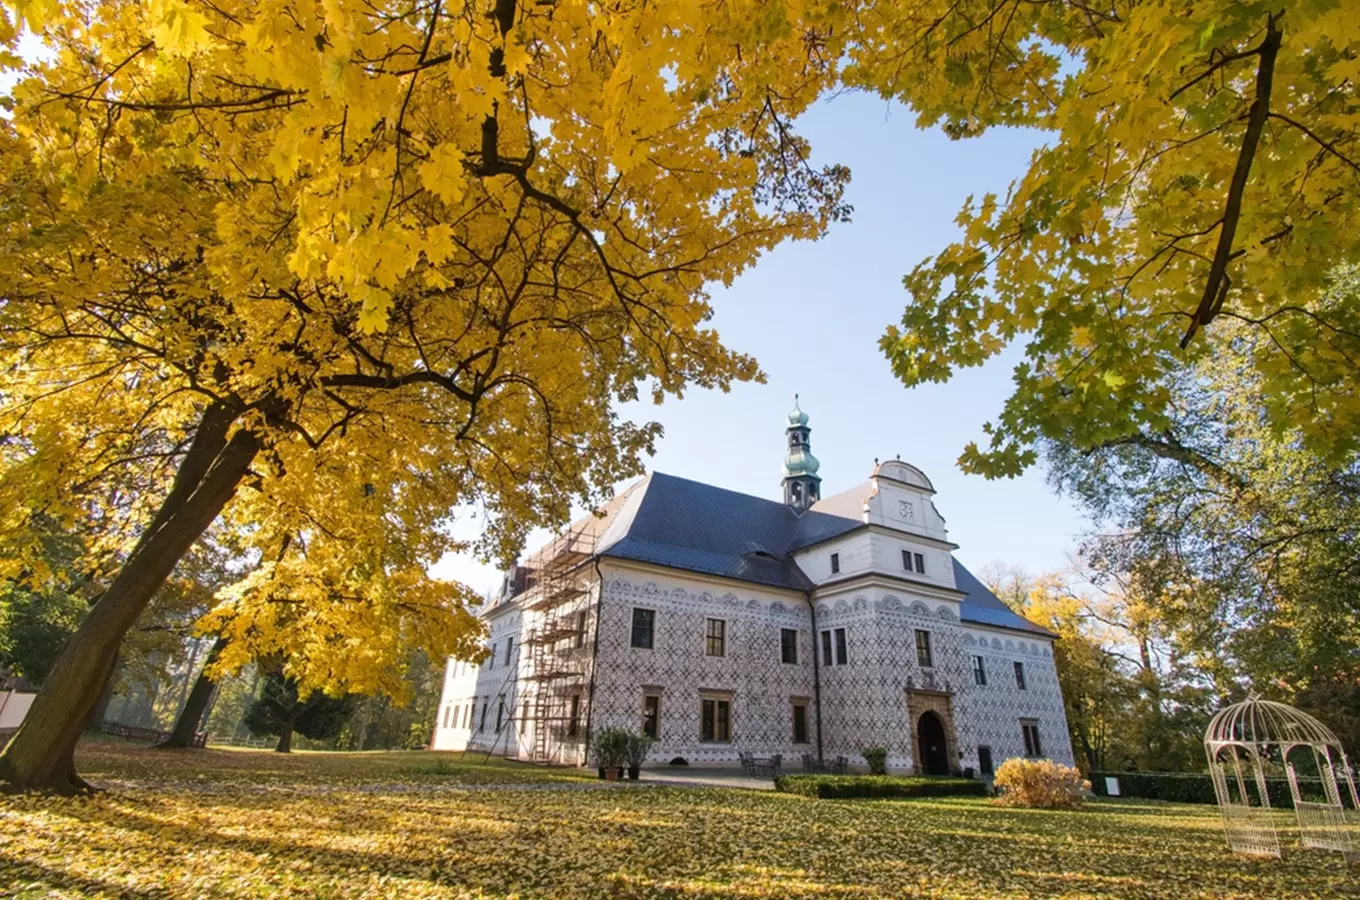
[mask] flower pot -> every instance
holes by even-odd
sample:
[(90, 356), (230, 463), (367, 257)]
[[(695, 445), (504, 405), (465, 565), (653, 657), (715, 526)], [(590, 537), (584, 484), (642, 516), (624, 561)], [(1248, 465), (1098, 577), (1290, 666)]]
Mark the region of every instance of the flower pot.
[(640, 772), (640, 766), (628, 766), (628, 779), (635, 781), (639, 780)]
[(618, 781), (620, 778), (620, 769), (616, 767), (611, 767), (604, 770), (606, 779), (610, 781)]

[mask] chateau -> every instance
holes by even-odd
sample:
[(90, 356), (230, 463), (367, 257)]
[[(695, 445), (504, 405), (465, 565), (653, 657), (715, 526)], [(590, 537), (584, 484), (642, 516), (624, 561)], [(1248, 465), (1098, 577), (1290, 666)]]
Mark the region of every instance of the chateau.
[(875, 465), (867, 483), (823, 499), (806, 414), (796, 406), (788, 416), (782, 503), (653, 472), (508, 573), (499, 593), (483, 612), (489, 633), (488, 654), (480, 665), (449, 661), (432, 745), (435, 749), (474, 750), (529, 760), (585, 764), (590, 736), (604, 726), (623, 726), (654, 738), (648, 763), (735, 764), (739, 753), (782, 754), (786, 771), (796, 771), (804, 754), (829, 762), (840, 755), (861, 766), (865, 747), (886, 747), (890, 771), (989, 774), (1002, 760), (1021, 755), (1073, 763), (1052, 650), (1054, 634), (1014, 614), (956, 560), (928, 477), (899, 459)]

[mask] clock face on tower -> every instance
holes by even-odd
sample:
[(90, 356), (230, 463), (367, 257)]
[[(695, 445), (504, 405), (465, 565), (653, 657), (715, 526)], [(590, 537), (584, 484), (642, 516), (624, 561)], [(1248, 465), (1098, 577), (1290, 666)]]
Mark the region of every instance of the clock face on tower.
[(899, 517), (904, 520), (910, 522), (915, 522), (914, 505), (909, 500), (898, 500), (898, 507)]

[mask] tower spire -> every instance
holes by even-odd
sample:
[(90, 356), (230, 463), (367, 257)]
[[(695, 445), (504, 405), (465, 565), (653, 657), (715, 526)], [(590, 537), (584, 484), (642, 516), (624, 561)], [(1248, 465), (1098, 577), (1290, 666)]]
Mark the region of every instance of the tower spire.
[(787, 418), (787, 453), (783, 468), (783, 490), (785, 503), (798, 509), (806, 509), (820, 499), (820, 478), (817, 474), (820, 464), (810, 450), (810, 429), (807, 424), (810, 417), (800, 409), (798, 394), (795, 394), (795, 404)]

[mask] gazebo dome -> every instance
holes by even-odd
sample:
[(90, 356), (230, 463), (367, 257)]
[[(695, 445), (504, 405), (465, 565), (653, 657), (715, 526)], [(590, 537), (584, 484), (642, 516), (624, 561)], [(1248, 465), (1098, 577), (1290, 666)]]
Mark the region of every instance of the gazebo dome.
[(1254, 695), (1246, 700), (1223, 708), (1211, 720), (1205, 734), (1205, 744), (1227, 745), (1235, 744), (1254, 748), (1272, 744), (1286, 747), (1302, 744), (1325, 744), (1341, 748), (1339, 740), (1329, 728), (1312, 716), (1285, 704), (1262, 699)]

